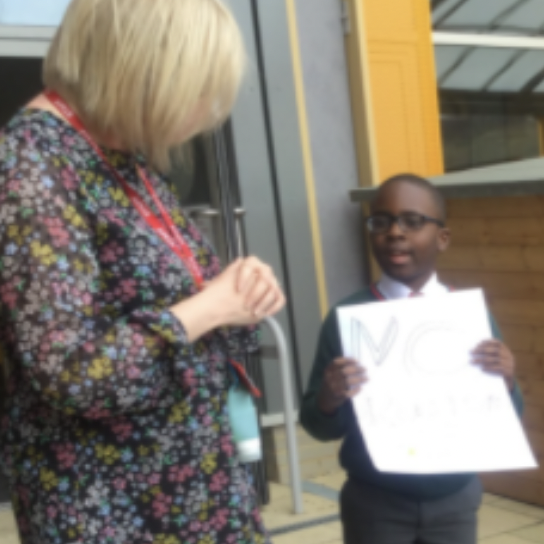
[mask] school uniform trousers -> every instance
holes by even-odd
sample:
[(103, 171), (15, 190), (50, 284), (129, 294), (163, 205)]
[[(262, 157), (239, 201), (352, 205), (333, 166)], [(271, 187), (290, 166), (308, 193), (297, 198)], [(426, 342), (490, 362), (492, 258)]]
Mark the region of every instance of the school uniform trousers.
[(392, 492), (362, 484), (350, 479), (345, 484), (341, 493), (340, 502), (345, 544), (476, 544), (477, 522), (477, 514), (482, 498), (482, 487), (479, 478), (474, 477), (460, 491), (439, 499), (426, 501), (414, 500)]

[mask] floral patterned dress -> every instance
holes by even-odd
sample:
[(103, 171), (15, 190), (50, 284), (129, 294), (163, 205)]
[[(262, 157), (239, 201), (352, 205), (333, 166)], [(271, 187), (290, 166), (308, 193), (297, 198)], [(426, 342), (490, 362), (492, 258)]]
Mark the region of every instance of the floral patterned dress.
[[(15, 512), (23, 544), (143, 544), (242, 544), (267, 542), (247, 469), (236, 458), (226, 411), (226, 395), (229, 385), (228, 356), (257, 348), (257, 331), (243, 328), (220, 329), (192, 344), (168, 308), (196, 292), (191, 276), (177, 256), (156, 236), (133, 207), (103, 161), (70, 125), (43, 110), (22, 110), (0, 134), (0, 341), (11, 376), (5, 413), (2, 424), (0, 459), (11, 481)], [(155, 213), (159, 213), (136, 173), (136, 164), (141, 165), (199, 261), (207, 280), (221, 271), (217, 256), (180, 208), (167, 183), (147, 167), (144, 158), (105, 150), (112, 164)]]

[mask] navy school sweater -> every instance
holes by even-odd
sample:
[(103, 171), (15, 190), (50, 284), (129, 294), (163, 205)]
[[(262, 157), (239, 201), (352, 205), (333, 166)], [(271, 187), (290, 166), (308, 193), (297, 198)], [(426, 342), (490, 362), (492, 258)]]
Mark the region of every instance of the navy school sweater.
[[(300, 420), (302, 425), (310, 435), (321, 441), (330, 441), (343, 439), (340, 455), (341, 464), (350, 478), (363, 484), (379, 488), (421, 501), (438, 499), (457, 492), (476, 476), (471, 474), (416, 475), (385, 473), (377, 471), (374, 467), (361, 434), (351, 402), (347, 402), (332, 415), (323, 414), (318, 407), (317, 399), (325, 369), (334, 359), (342, 356), (342, 349), (335, 311), (338, 307), (362, 304), (379, 301), (370, 289), (365, 289), (340, 302), (328, 314), (322, 326), (313, 368), (308, 387), (303, 399), (300, 411)], [(517, 412), (521, 415), (523, 408), (521, 393), (517, 383), (511, 393), (512, 400)], [(501, 335), (495, 322), (491, 316), (491, 325), (494, 337), (500, 339)]]

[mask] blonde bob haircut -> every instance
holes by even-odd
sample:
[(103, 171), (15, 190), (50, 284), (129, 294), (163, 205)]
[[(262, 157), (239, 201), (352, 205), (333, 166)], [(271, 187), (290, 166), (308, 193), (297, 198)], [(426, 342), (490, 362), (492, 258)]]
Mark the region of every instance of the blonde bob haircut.
[(170, 150), (195, 135), (215, 128), (228, 117), (235, 101), (245, 68), (246, 56), (240, 31), (231, 13), (220, 0), (73, 0), (53, 41), (44, 63), (44, 84), (64, 97), (80, 115), (87, 128), (97, 137), (109, 141), (113, 138), (129, 151), (142, 152), (154, 166), (163, 171), (170, 169)]

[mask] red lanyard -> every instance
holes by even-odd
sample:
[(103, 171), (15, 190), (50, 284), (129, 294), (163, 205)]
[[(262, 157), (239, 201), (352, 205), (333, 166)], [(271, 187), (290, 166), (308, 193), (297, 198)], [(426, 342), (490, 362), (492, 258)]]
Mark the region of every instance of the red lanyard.
[[(138, 164), (137, 169), (139, 175), (160, 212), (162, 220), (156, 216), (133, 188), (128, 185), (110, 163), (104, 153), (90, 135), (79, 118), (62, 97), (55, 92), (47, 89), (44, 93), (47, 98), (84, 138), (104, 162), (122, 187), (130, 200), (146, 222), (183, 262), (188, 268), (193, 277), (196, 286), (200, 289), (205, 285), (201, 269), (192, 251), (183, 238), (168, 212), (159, 198), (156, 192), (142, 168)], [(230, 364), (247, 390), (255, 397), (261, 397), (261, 393), (252, 381), (241, 364), (231, 360)]]
[(122, 187), (131, 202), (146, 222), (182, 261), (188, 268), (198, 289), (203, 287), (204, 281), (201, 269), (191, 249), (181, 235), (173, 220), (161, 201), (143, 169), (138, 164), (137, 172), (162, 216), (162, 220), (156, 216), (139, 195), (120, 175), (110, 163), (102, 150), (89, 134), (80, 119), (63, 98), (53, 91), (47, 89), (44, 93), (47, 98), (69, 122), (86, 140), (107, 166), (113, 175)]
[(382, 301), (386, 300), (384, 296), (379, 290), (376, 284), (371, 284), (370, 286), (370, 290), (373, 295), (380, 301)]

